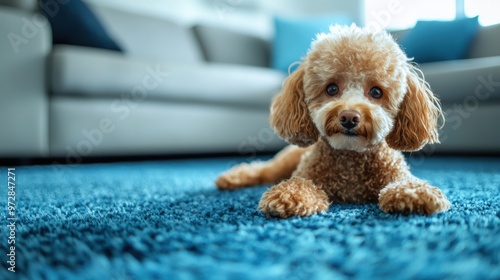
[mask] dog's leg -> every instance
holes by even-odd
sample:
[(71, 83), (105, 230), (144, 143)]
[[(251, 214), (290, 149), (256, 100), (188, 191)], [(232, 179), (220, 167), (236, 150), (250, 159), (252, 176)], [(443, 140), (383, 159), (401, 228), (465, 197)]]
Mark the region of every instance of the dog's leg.
[(402, 213), (406, 214), (413, 213), (420, 213), (428, 215), (447, 211), (450, 207), (450, 203), (444, 194), (436, 187), (432, 186), (427, 182), (417, 178), (410, 174), (401, 180), (391, 183), (381, 190), (379, 197), (379, 205), (380, 209), (387, 213)]
[(295, 216), (309, 216), (316, 213), (328, 211), (329, 203), (328, 195), (324, 191), (324, 190), (313, 184), (312, 180), (308, 180), (298, 177), (293, 177), (290, 179), (282, 182), (274, 186), (263, 194), (259, 204), (259, 209), (268, 216), (284, 218)]
[(245, 163), (236, 166), (224, 173), (220, 175), (216, 182), (217, 187), (220, 189), (234, 189), (254, 185), (274, 183), (284, 179), (289, 178), (297, 166), (303, 153), (308, 149), (295, 146), (287, 146), (270, 160), (265, 162), (253, 162), (249, 164)]

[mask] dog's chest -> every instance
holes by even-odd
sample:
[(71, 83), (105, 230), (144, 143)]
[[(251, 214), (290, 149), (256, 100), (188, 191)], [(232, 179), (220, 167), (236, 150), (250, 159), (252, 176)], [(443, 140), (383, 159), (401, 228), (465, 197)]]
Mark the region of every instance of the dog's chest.
[(391, 153), (386, 146), (382, 146), (369, 152), (361, 153), (352, 151), (336, 150), (331, 149), (326, 143), (319, 142), (311, 150), (309, 154), (305, 155), (300, 164), (295, 175), (311, 179), (316, 185), (321, 186), (330, 197), (332, 202), (341, 203), (358, 203), (377, 202), (379, 191), (391, 181), (395, 179), (393, 175), (397, 173), (390, 170), (394, 169), (407, 168), (401, 153)]

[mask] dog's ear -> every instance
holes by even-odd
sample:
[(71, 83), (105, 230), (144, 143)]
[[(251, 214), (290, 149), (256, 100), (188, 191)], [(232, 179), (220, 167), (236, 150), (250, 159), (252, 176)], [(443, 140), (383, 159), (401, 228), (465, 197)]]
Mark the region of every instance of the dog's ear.
[(304, 66), (303, 64), (285, 80), (282, 90), (273, 100), (271, 107), (270, 122), (276, 133), (289, 143), (303, 147), (313, 144), (317, 141), (319, 134), (317, 129), (313, 123), (306, 104), (304, 98), (303, 80), (304, 76)]
[(408, 89), (402, 102), (392, 130), (386, 138), (388, 145), (392, 148), (403, 151), (415, 151), (419, 150), (426, 144), (439, 143), (438, 132), (438, 122), (440, 118), (444, 121), (444, 119), (439, 102), (430, 89), (428, 83), (424, 81), (422, 73), (415, 66), (408, 64), (408, 73), (407, 77)]

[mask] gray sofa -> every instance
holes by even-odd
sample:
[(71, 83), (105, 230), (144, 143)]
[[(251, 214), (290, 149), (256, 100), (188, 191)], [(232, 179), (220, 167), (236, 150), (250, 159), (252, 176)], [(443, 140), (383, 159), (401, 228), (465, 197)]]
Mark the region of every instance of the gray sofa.
[[(0, 85), (2, 89), (0, 96), (1, 114), (6, 122), (1, 122), (0, 157), (66, 157), (70, 163), (87, 156), (141, 155), (236, 152), (250, 156), (260, 151), (273, 151), (282, 147), (285, 143), (271, 131), (268, 122), (269, 101), (280, 88), (285, 75), (266, 67), (268, 58), (266, 42), (249, 36), (230, 32), (224, 35), (234, 48), (228, 56), (221, 55), (222, 48), (210, 49), (210, 38), (204, 35), (196, 36), (195, 28), (178, 25), (162, 19), (135, 14), (97, 5), (91, 5), (108, 30), (125, 50), (125, 54), (101, 49), (61, 45), (52, 47), (50, 27), (47, 23), (37, 26), (37, 32), (24, 44), (14, 47), (6, 40), (0, 40)], [(5, 38), (11, 33), (22, 34), (26, 21), (35, 23), (33, 12), (25, 8), (0, 6), (0, 37)]]
[[(105, 50), (72, 46), (52, 46), (50, 27), (37, 21), (28, 5), (14, 7), (0, 5), (0, 36), (5, 39), (9, 33), (23, 34), (23, 27), (27, 21), (34, 22), (37, 31), (25, 37), (27, 43), (20, 43), (16, 50), (8, 40), (0, 40), (0, 87), (0, 113), (4, 121), (0, 123), (0, 158), (21, 157), (66, 157), (67, 162), (75, 162), (86, 156), (139, 155), (234, 152), (250, 156), (256, 152), (277, 150), (286, 144), (270, 131), (268, 121), (268, 109), (271, 98), (280, 88), (285, 75), (269, 68), (270, 43), (261, 37), (207, 25), (182, 26), (163, 19), (130, 13), (95, 4), (91, 6), (114, 37), (125, 50), (125, 54)], [(500, 132), (494, 122), (500, 118), (500, 103), (498, 81), (500, 81), (500, 25), (480, 29), (468, 60), (428, 63), (421, 66), (432, 88), (440, 97), (448, 120), (441, 134), (443, 144), (431, 146), (426, 152), (473, 152), (500, 153)], [(394, 33), (399, 38), (403, 33)]]
[[(494, 123), (500, 118), (500, 24), (480, 28), (470, 48), (467, 59), (427, 63), (419, 65), (432, 89), (440, 98), (446, 118), (446, 124), (440, 132), (441, 145), (426, 146), (425, 151), (430, 152), (435, 150), (440, 152), (455, 153), (469, 153), (496, 154), (500, 153), (500, 125)], [(402, 38), (407, 31), (399, 31), (392, 34), (397, 39)]]

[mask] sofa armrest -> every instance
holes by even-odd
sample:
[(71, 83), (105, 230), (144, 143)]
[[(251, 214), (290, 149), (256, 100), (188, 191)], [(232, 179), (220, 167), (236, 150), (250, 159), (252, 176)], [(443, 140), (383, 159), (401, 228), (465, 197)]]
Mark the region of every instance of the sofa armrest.
[(196, 25), (193, 28), (197, 38), (204, 53), (205, 59), (209, 62), (236, 64), (240, 64), (252, 66), (269, 67), (270, 63), (270, 43), (266, 40), (253, 35), (240, 33), (220, 27), (204, 25)]
[(28, 11), (35, 11), (35, 10), (37, 6), (37, 0), (0, 0), (0, 6), (7, 6)]
[(5, 7), (0, 7), (0, 61), (0, 119), (0, 157), (37, 157), (44, 156), (48, 151), (48, 97), (46, 93), (45, 67), (47, 56), (51, 48), (51, 33), (49, 23), (40, 15)]

